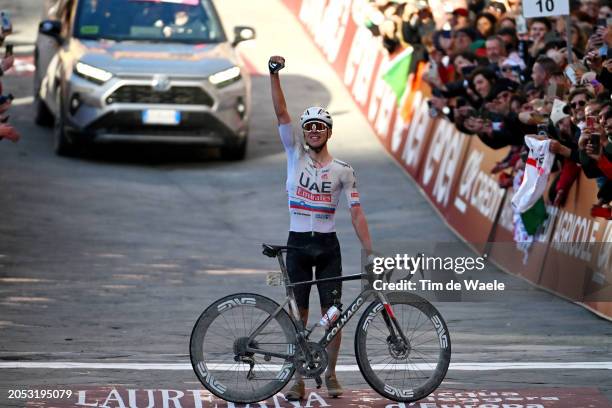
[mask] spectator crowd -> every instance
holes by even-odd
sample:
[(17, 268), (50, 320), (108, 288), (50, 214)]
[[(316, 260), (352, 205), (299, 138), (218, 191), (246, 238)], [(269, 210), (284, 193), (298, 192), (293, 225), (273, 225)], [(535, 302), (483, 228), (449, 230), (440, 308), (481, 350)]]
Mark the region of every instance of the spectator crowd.
[(591, 211), (592, 216), (611, 219), (612, 185), (612, 0), (570, 0), (570, 17), (523, 18), (521, 0), (466, 0), (465, 7), (453, 8), (447, 5), (443, 13), (435, 13), (426, 0), (373, 0), (369, 3), (366, 25), (374, 35), (380, 36), (384, 48), (392, 57), (408, 46), (413, 47), (413, 60), (426, 61), (428, 65), (423, 78), (433, 90), (428, 102), (431, 116), (446, 116), (460, 131), (478, 138), (491, 149), (509, 148), (509, 154), (493, 168), (492, 172), (498, 174), (500, 187), (510, 188), (526, 166), (528, 150), (525, 143), (526, 136), (550, 140), (549, 149), (555, 156), (549, 188), (545, 195), (548, 202), (563, 207), (572, 185), (582, 172), (597, 181), (598, 193)]
[[(0, 141), (6, 139), (14, 142), (18, 141), (20, 137), (15, 128), (8, 124), (9, 118), (8, 111), (12, 103), (13, 97), (11, 93), (4, 95), (4, 91), (1, 80), (1, 76), (13, 67), (14, 59), (12, 45), (7, 44), (5, 53), (0, 59)], [(4, 45), (5, 40), (12, 32), (12, 25), (8, 16), (5, 12), (0, 12), (0, 46)]]

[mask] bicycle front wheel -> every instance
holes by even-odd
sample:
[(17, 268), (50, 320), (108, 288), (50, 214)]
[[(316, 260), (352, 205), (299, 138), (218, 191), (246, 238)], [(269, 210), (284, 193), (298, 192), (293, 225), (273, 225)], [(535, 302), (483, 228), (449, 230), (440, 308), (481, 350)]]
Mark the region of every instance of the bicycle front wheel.
[(278, 309), (279, 305), (269, 298), (255, 294), (242, 293), (227, 296), (215, 302), (204, 311), (196, 323), (191, 334), (190, 349), (191, 363), (198, 378), (207, 389), (215, 395), (227, 401), (238, 403), (251, 403), (264, 400), (272, 396), (282, 389), (291, 378), (295, 370), (293, 358), (296, 337), (294, 324), (284, 309), (271, 319), (255, 337), (251, 336), (261, 324)]
[(390, 308), (407, 342), (399, 334), (395, 325), (389, 326), (391, 321), (386, 307), (380, 302), (373, 302), (363, 314), (359, 322), (355, 339), (355, 353), (360, 370), (366, 380), (374, 390), (383, 396), (392, 400), (404, 402), (413, 402), (424, 398), (436, 389), (445, 377), (450, 362), (451, 350), (450, 336), (445, 322), (437, 310), (426, 300), (412, 294), (393, 293), (387, 296)]

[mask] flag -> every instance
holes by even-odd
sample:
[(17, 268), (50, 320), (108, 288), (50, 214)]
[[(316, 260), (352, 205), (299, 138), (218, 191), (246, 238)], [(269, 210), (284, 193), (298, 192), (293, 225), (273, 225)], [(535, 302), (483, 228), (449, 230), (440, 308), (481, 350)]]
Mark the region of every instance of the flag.
[(524, 212), (520, 215), (524, 225), (525, 229), (529, 235), (535, 235), (538, 230), (544, 223), (548, 217), (548, 215), (545, 204), (543, 198), (540, 198), (531, 208)]
[(389, 85), (396, 95), (398, 106), (401, 102), (406, 89), (412, 61), (413, 47), (407, 47), (388, 63), (388, 67), (382, 75), (382, 79)]
[(409, 123), (412, 118), (414, 107), (414, 101), (416, 94), (415, 90), (420, 90), (421, 88), (422, 78), (424, 74), (426, 65), (428, 65), (423, 61), (419, 61), (416, 65), (415, 71), (408, 76), (407, 85), (410, 85), (410, 91), (405, 90), (400, 103), (400, 115), (405, 123)]

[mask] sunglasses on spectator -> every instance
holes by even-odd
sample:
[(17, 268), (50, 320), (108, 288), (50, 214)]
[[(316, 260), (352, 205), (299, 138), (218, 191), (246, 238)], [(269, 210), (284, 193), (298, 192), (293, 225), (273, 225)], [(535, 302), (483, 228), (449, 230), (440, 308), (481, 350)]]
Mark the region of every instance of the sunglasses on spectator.
[(306, 123), (303, 127), (303, 130), (309, 132), (322, 132), (328, 129), (328, 126), (323, 122), (315, 121), (314, 121)]
[(503, 66), (502, 68), (501, 66), (501, 71), (504, 72), (518, 72), (520, 71), (520, 67), (516, 66)]
[(587, 105), (587, 101), (583, 100), (581, 100), (579, 101), (570, 103), (570, 105), (572, 108), (573, 109), (577, 109), (580, 107), (584, 107)]

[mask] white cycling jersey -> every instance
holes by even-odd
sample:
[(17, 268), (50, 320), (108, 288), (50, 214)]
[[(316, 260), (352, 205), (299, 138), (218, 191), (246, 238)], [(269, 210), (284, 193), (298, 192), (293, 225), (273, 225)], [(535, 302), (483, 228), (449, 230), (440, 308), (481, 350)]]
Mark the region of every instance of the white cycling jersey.
[(335, 231), (335, 222), (334, 218), (341, 191), (345, 193), (349, 207), (360, 206), (359, 194), (356, 188), (356, 180), (353, 167), (339, 160), (335, 159), (320, 169), (307, 153), (300, 139), (293, 134), (292, 124), (280, 124), (279, 133), (287, 155), (287, 176), (286, 187), (288, 196), (290, 217), (290, 231), (299, 232), (319, 232), (326, 233)]

